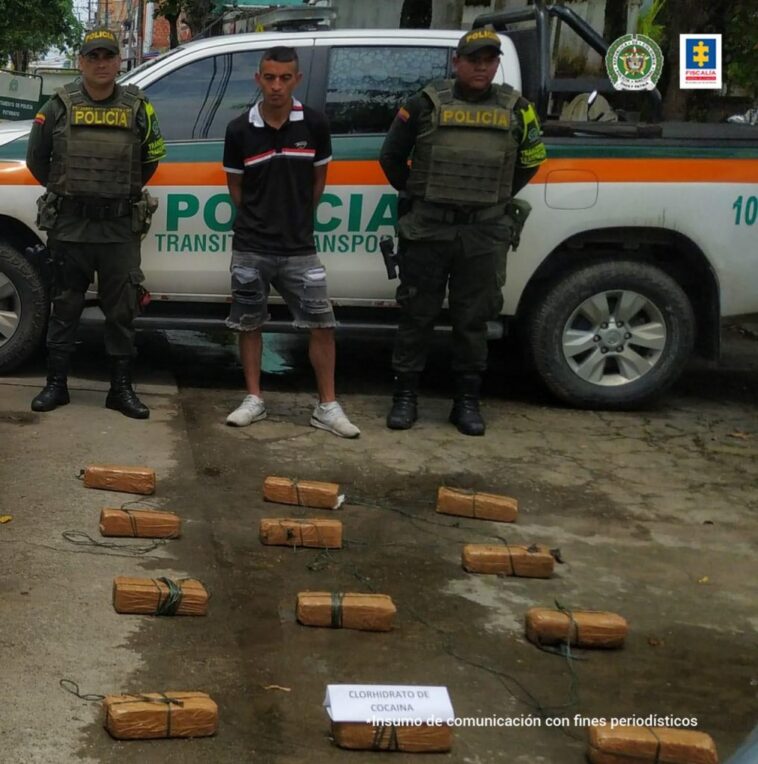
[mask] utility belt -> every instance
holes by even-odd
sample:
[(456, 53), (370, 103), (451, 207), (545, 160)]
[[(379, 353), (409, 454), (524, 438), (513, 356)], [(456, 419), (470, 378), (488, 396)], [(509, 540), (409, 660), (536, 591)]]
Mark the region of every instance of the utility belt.
[(94, 221), (101, 221), (125, 217), (132, 214), (132, 208), (139, 199), (127, 199), (123, 198), (111, 199), (95, 199), (83, 197), (64, 197), (60, 200), (59, 213), (68, 214)]
[(412, 205), (413, 209), (418, 210), (425, 218), (449, 224), (468, 224), (491, 221), (504, 217), (507, 212), (507, 204), (500, 204), (484, 208), (468, 209), (434, 204), (420, 200), (413, 200)]

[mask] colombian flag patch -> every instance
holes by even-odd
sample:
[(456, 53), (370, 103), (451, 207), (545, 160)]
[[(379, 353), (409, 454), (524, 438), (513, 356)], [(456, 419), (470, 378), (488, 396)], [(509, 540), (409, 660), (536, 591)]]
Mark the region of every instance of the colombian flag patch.
[(42, 113), (37, 113), (34, 119), (35, 124), (43, 125), (45, 124), (46, 118), (44, 114)]
[(402, 106), (397, 113), (396, 117), (406, 123), (410, 117), (410, 113)]

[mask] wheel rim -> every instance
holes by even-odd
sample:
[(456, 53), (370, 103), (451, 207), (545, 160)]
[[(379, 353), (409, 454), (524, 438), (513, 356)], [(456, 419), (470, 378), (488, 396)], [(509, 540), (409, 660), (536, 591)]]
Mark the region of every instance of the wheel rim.
[(7, 276), (0, 272), (0, 347), (7, 343), (15, 333), (19, 325), (21, 309), (21, 300), (18, 292), (13, 284)]
[(562, 342), (564, 357), (573, 372), (587, 382), (602, 386), (618, 386), (632, 383), (649, 374), (662, 357), (667, 341), (666, 323), (660, 310), (650, 299), (636, 292), (628, 290), (609, 290), (595, 294), (580, 304), (570, 316), (563, 329)]

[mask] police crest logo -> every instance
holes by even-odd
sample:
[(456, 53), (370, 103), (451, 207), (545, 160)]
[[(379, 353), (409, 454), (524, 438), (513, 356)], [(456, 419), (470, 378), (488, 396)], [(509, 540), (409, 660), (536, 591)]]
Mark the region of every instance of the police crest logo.
[(609, 47), (605, 58), (606, 68), (613, 87), (617, 90), (654, 90), (662, 72), (663, 64), (663, 54), (658, 44), (648, 36), (636, 34), (629, 34), (616, 39)]
[(680, 89), (722, 89), (722, 45), (721, 34), (680, 34)]

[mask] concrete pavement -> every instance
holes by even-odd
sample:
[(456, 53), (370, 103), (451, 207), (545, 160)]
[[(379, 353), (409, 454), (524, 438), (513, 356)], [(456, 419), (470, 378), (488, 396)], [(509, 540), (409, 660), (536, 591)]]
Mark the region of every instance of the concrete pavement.
[[(32, 414), (27, 407), (39, 381), (39, 368), (0, 382), (1, 507), (14, 521), (0, 526), (0, 692), (9, 702), (0, 718), (0, 756), (4, 762), (289, 762), (375, 761), (377, 756), (334, 749), (321, 703), (327, 682), (447, 684), (458, 717), (540, 718), (540, 707), (568, 720), (566, 727), (463, 728), (456, 730), (454, 752), (430, 759), (473, 764), (578, 764), (584, 760), (586, 732), (573, 715), (611, 717), (654, 714), (692, 717), (714, 737), (724, 760), (756, 723), (756, 647), (758, 587), (754, 573), (758, 464), (758, 342), (735, 335), (723, 370), (696, 369), (659, 405), (641, 413), (611, 414), (564, 409), (517, 382), (509, 397), (487, 396), (484, 409), (490, 427), (485, 438), (464, 438), (446, 423), (445, 381), (431, 381), (418, 427), (402, 434), (383, 427), (388, 392), (364, 343), (344, 346), (343, 404), (364, 432), (359, 441), (343, 441), (309, 427), (309, 378), (267, 377), (269, 418), (246, 429), (226, 428), (222, 419), (240, 398), (238, 368), (220, 363), (228, 350), (196, 363), (193, 347), (161, 344), (143, 354), (137, 381), (154, 413), (148, 422), (135, 422), (103, 408), (102, 375), (86, 363), (71, 405), (47, 415)], [(96, 539), (99, 510), (137, 497), (85, 490), (75, 474), (88, 462), (148, 463), (160, 474), (155, 503), (186, 517), (184, 537), (140, 558), (72, 546), (59, 535), (66, 529), (86, 530)], [(221, 731), (212, 740), (115, 743), (102, 728), (98, 704), (78, 700), (57, 685), (66, 676), (88, 693), (185, 689), (207, 690), (221, 705)], [(348, 495), (346, 507), (335, 514), (345, 524), (346, 548), (329, 553), (261, 547), (256, 536), (259, 518), (325, 514), (265, 504), (259, 492), (266, 474), (339, 481)], [(569, 608), (613, 609), (628, 618), (632, 630), (623, 651), (581, 653), (573, 663), (537, 650), (523, 638), (523, 613), (532, 605), (551, 606), (556, 598)], [(164, 619), (115, 615), (109, 602), (112, 577), (127, 574), (201, 577), (213, 593), (209, 617)], [(294, 595), (304, 589), (391, 593), (398, 607), (397, 630), (388, 634), (308, 629), (294, 621)], [(560, 547), (565, 561), (550, 581), (467, 575), (459, 565), (462, 544), (497, 538)], [(440, 483), (517, 496), (523, 512), (514, 526), (441, 517), (433, 509), (436, 488)], [(393, 762), (416, 760), (398, 753)]]

